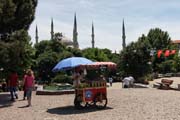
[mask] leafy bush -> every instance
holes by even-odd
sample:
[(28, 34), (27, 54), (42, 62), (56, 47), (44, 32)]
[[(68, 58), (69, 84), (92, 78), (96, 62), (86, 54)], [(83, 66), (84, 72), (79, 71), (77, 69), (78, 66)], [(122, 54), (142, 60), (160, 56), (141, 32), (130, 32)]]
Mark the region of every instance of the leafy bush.
[(148, 74), (145, 76), (145, 80), (149, 81), (153, 81), (153, 75), (152, 74)]
[(176, 70), (174, 66), (174, 61), (172, 60), (167, 60), (158, 65), (159, 69), (160, 72), (163, 73), (175, 72)]
[(65, 74), (60, 74), (56, 75), (53, 79), (53, 82), (56, 83), (68, 83), (72, 84), (72, 80), (70, 76), (68, 76)]
[(56, 84), (52, 83), (49, 85), (45, 85), (43, 86), (45, 90), (66, 90), (73, 89), (73, 86), (68, 84), (58, 84), (60, 83)]
[(137, 82), (148, 85), (149, 83), (149, 81), (153, 81), (153, 75), (152, 74), (148, 74), (146, 75), (137, 79), (139, 80)]

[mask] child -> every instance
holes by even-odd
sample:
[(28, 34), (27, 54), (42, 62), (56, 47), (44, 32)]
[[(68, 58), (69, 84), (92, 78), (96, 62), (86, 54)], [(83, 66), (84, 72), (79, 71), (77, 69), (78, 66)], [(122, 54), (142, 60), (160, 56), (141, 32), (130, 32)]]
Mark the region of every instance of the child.
[(112, 76), (111, 78), (110, 76), (109, 79), (110, 86), (112, 86), (113, 80)]

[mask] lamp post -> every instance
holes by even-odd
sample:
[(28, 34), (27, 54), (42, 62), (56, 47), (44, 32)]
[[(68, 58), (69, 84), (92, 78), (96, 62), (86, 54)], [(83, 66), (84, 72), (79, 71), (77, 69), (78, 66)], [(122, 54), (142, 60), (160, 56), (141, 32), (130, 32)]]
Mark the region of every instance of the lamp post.
[[(4, 68), (0, 68), (0, 72), (3, 73), (1, 72), (5, 69)], [(0, 76), (0, 79), (3, 78), (2, 73)]]
[(153, 57), (156, 51), (155, 47), (154, 49), (153, 47), (150, 51), (151, 61), (147, 63), (149, 63), (150, 66), (151, 64), (152, 70), (152, 76), (154, 80), (154, 75), (153, 62)]

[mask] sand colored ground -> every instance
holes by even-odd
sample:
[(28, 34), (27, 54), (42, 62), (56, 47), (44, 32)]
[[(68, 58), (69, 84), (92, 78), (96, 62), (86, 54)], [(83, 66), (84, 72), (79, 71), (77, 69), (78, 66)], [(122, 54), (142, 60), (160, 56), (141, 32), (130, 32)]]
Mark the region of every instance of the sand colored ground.
[[(47, 96), (41, 96), (35, 95), (35, 91), (33, 94), (33, 98), (32, 102), (33, 106), (28, 108), (24, 106), (27, 105), (27, 101), (21, 101), (23, 92), (19, 92), (19, 99), (15, 102), (11, 103), (9, 100), (9, 93), (0, 93), (0, 120), (180, 120), (180, 91), (176, 90), (160, 90), (155, 88), (151, 88), (152, 83), (153, 84), (161, 79), (158, 79), (150, 83), (150, 87), (150, 88), (138, 88), (122, 89), (121, 83), (117, 83), (113, 84), (113, 87), (108, 87), (108, 104), (106, 109), (102, 110), (98, 110), (94, 108), (79, 110), (74, 109), (73, 104), (74, 96), (73, 94), (69, 95)], [(168, 78), (174, 80), (173, 84), (172, 86), (176, 87), (180, 82), (180, 78)]]

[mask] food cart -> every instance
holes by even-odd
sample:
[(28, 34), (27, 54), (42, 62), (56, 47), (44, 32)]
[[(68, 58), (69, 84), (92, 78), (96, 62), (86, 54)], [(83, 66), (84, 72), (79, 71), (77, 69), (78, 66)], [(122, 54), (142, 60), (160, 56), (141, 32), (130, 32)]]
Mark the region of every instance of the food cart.
[[(75, 93), (74, 106), (78, 109), (79, 109), (93, 105), (97, 108), (100, 109), (102, 109), (106, 107), (108, 101), (107, 98), (107, 89), (106, 80), (102, 78), (104, 77), (102, 76), (98, 78), (97, 78), (94, 80), (86, 80), (86, 82), (82, 83), (77, 87), (75, 89)], [(88, 65), (86, 65), (80, 66), (87, 69), (101, 69), (105, 67), (109, 69), (114, 69), (116, 68), (116, 64), (111, 62), (95, 62), (95, 63)]]

